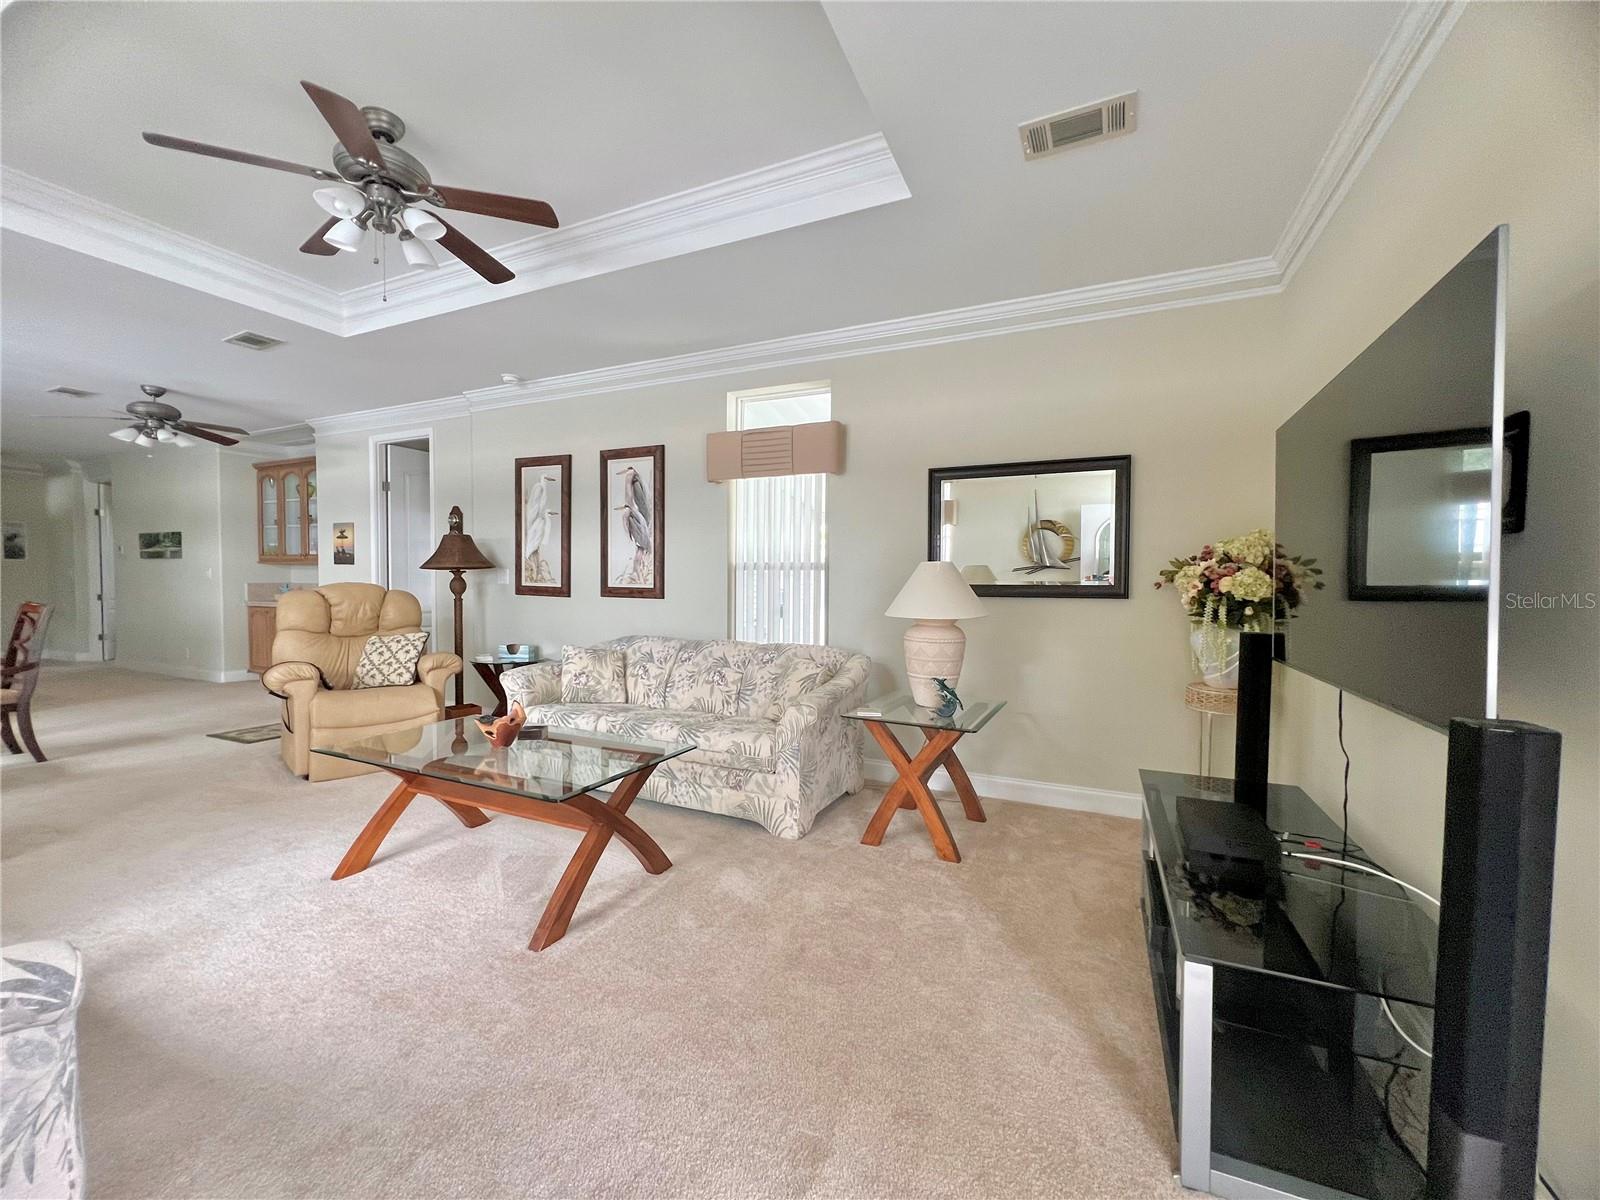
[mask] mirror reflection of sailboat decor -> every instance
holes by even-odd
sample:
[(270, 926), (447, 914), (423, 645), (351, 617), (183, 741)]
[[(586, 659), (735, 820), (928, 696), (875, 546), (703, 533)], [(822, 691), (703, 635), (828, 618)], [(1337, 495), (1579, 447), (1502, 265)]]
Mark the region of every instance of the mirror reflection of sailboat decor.
[(1037, 490), (1034, 491), (1031, 514), (1020, 541), (1020, 551), (1028, 565), (1012, 569), (1014, 573), (1035, 575), (1045, 571), (1066, 569), (1078, 563), (1076, 537), (1066, 523), (1041, 517)]

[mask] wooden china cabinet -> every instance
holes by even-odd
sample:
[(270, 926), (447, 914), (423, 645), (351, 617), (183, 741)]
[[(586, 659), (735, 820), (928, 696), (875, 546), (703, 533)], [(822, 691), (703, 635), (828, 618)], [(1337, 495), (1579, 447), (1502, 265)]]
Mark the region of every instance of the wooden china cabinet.
[(318, 544), (316, 482), (316, 461), (314, 457), (256, 463), (257, 485), (258, 562), (292, 565), (313, 565), (317, 562)]

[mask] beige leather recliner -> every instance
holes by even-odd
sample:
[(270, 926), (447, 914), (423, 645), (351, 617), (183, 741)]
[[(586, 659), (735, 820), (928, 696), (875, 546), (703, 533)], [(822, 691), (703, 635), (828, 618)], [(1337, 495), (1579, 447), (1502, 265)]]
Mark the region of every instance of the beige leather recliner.
[(310, 752), (313, 745), (350, 740), (442, 719), (446, 681), (462, 670), (462, 659), (451, 653), (424, 653), (417, 665), (418, 682), (405, 686), (353, 689), (354, 674), (368, 638), (376, 634), (419, 633), (422, 607), (412, 594), (367, 583), (340, 583), (286, 592), (278, 597), (271, 667), (262, 675), (263, 686), (283, 700), (282, 759), (293, 773), (317, 781), (367, 773), (377, 769)]

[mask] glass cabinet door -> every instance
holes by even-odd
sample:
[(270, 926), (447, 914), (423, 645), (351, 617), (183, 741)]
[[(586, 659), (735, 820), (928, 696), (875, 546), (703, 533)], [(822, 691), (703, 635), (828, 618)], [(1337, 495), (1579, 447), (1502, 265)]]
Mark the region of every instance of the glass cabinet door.
[(315, 468), (306, 473), (305, 502), (307, 518), (307, 530), (306, 543), (308, 556), (314, 559), (317, 555), (318, 542), (316, 477)]
[(302, 482), (300, 474), (294, 470), (282, 475), (283, 489), (282, 497), (283, 509), (284, 555), (288, 557), (298, 557), (302, 555), (303, 539)]
[(283, 552), (280, 536), (278, 493), (278, 482), (275, 476), (266, 475), (261, 478), (260, 507), (261, 532), (260, 541), (262, 557), (280, 556)]

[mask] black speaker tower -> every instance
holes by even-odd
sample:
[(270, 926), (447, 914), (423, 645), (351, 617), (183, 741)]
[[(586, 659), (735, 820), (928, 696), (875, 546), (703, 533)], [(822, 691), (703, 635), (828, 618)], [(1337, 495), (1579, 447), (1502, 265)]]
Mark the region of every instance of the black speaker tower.
[(1450, 725), (1434, 1029), (1426, 1196), (1431, 1200), (1525, 1200), (1534, 1194), (1561, 735), (1549, 729), (1514, 721), (1457, 719)]
[(1266, 811), (1272, 682), (1272, 664), (1275, 639), (1274, 633), (1241, 633), (1236, 725), (1234, 798), (1264, 816)]

